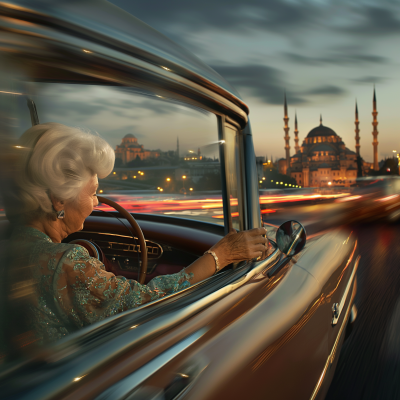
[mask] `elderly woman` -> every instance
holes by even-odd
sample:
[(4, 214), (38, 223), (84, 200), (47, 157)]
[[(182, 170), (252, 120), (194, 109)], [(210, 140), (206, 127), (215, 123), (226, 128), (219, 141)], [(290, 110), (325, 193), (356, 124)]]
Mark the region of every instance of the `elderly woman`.
[(98, 259), (90, 257), (86, 249), (78, 245), (61, 243), (67, 236), (82, 229), (84, 222), (98, 203), (96, 193), (99, 178), (103, 178), (111, 173), (114, 163), (114, 153), (111, 147), (101, 138), (78, 129), (55, 123), (47, 123), (32, 127), (22, 135), (18, 148), (21, 155), (19, 176), (15, 184), (20, 213), (19, 222), (13, 232), (12, 245), (16, 247), (18, 254), (26, 254), (35, 288), (28, 308), (30, 321), (41, 340), (54, 341), (79, 328), (177, 291), (213, 275), (218, 267), (222, 269), (231, 263), (265, 256), (268, 246), (264, 228), (255, 229), (241, 233), (232, 232), (219, 241), (211, 250), (179, 273), (156, 277), (147, 286), (106, 271), (104, 266)]

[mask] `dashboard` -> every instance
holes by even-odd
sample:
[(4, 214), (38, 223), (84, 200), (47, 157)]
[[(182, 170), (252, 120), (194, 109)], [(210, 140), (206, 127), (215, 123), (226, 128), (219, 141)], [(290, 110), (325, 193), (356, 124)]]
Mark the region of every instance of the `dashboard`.
[[(184, 226), (187, 222), (183, 220), (164, 217), (147, 216), (147, 220), (140, 220), (135, 216), (144, 234), (146, 241), (148, 260), (148, 266), (145, 283), (157, 276), (176, 273), (192, 263), (224, 236), (223, 227), (218, 226), (214, 227), (191, 221), (190, 226)], [(121, 217), (105, 216), (100, 214), (91, 216), (87, 219), (83, 230), (69, 235), (63, 242), (69, 243), (75, 241), (87, 248), (86, 244), (79, 241), (85, 241), (99, 249), (100, 257), (108, 270), (116, 275), (120, 275), (130, 279), (137, 280), (141, 258), (141, 249), (137, 238), (127, 221)], [(102, 259), (103, 255), (107, 260)]]

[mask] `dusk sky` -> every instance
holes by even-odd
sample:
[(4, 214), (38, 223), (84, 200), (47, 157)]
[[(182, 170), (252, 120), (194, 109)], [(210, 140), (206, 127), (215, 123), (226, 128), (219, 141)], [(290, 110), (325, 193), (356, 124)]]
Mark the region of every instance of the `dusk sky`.
[(398, 41), (400, 37), (400, 2), (396, 0), (368, 1), (330, 0), (218, 0), (193, 1), (189, 0), (112, 0), (111, 2), (129, 12), (189, 50), (213, 68), (238, 89), (249, 108), (257, 156), (284, 157), (283, 106), (283, 93), (286, 88), (290, 120), (291, 154), (294, 153), (293, 131), (295, 110), (297, 110), (301, 143), (309, 131), (319, 124), (319, 115), (323, 116), (323, 124), (333, 129), (344, 141), (348, 148), (355, 150), (354, 129), (354, 105), (357, 97), (360, 118), (361, 154), (366, 161), (372, 161), (372, 96), (374, 83), (377, 91), (379, 131), (379, 159), (392, 155), (392, 150), (400, 150), (399, 132), (400, 114), (397, 107), (400, 93)]

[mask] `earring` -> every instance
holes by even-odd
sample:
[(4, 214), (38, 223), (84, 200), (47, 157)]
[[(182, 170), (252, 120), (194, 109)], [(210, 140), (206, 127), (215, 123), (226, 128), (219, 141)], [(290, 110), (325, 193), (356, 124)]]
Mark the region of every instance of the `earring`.
[(57, 218), (59, 219), (63, 219), (65, 215), (65, 211), (63, 210), (61, 210), (56, 213), (57, 214)]

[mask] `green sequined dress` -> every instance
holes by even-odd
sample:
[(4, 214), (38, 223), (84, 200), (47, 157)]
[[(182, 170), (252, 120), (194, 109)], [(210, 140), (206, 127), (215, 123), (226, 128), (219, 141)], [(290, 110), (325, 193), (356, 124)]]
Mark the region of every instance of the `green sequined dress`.
[(78, 329), (111, 316), (178, 291), (189, 286), (194, 274), (186, 274), (184, 270), (175, 274), (160, 276), (153, 279), (146, 285), (118, 276), (106, 271), (103, 263), (96, 258), (90, 257), (86, 249), (79, 245), (59, 243), (53, 243), (47, 235), (31, 227), (20, 227), (15, 229), (12, 238), (12, 244), (20, 254), (26, 254), (25, 259), (29, 264), (35, 288), (29, 304), (29, 312), (31, 323), (36, 335), (41, 342), (49, 342), (57, 340)]

